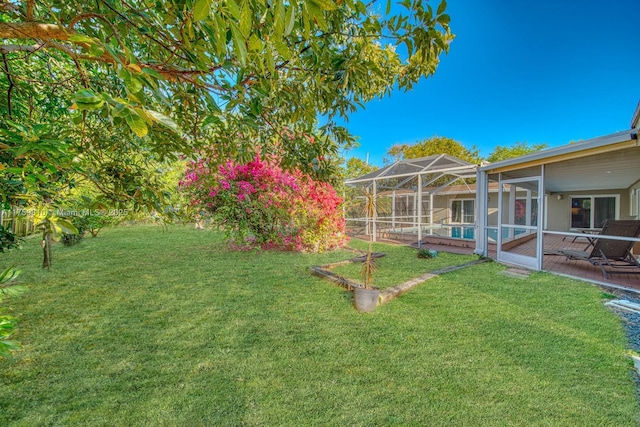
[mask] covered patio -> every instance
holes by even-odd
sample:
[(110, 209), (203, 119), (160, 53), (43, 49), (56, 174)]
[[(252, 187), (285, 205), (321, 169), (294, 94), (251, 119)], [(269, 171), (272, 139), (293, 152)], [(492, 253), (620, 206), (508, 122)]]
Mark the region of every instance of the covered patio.
[[(618, 286), (640, 289), (640, 274), (615, 274), (605, 279), (600, 268), (583, 261), (567, 260), (560, 251), (568, 249), (584, 250), (590, 235), (598, 234), (607, 220), (639, 219), (640, 207), (640, 148), (637, 137), (637, 129), (628, 130), (480, 167), (478, 171), (477, 205), (478, 209), (478, 229), (475, 252), (506, 263), (534, 270), (545, 270)], [(492, 206), (490, 201), (496, 194), (490, 194), (488, 187), (498, 184), (497, 206)], [(640, 253), (640, 244), (636, 243), (633, 252), (637, 258)], [(639, 237), (625, 239), (640, 242)]]

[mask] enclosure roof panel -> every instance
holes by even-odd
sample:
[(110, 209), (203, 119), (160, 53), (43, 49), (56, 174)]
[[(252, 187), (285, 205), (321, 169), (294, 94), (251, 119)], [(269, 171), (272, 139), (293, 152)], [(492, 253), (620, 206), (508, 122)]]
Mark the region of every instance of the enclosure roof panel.
[(346, 180), (347, 184), (365, 183), (374, 181), (398, 178), (421, 174), (444, 173), (474, 174), (477, 167), (478, 166), (455, 157), (443, 154), (418, 158), (401, 160), (392, 164), (357, 178)]

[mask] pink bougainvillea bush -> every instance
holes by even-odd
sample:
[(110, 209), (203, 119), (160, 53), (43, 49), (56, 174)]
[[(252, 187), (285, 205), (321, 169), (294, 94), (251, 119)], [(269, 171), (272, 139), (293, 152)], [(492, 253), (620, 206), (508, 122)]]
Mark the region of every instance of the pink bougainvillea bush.
[(342, 201), (330, 184), (316, 181), (298, 170), (285, 171), (278, 164), (277, 159), (263, 159), (258, 156), (244, 165), (229, 161), (221, 165), (207, 159), (191, 162), (180, 185), (183, 190), (188, 192), (195, 207), (210, 212), (215, 220), (226, 232), (232, 243), (241, 248), (259, 247), (269, 249), (319, 252), (341, 247), (346, 243), (345, 224), (340, 208)]

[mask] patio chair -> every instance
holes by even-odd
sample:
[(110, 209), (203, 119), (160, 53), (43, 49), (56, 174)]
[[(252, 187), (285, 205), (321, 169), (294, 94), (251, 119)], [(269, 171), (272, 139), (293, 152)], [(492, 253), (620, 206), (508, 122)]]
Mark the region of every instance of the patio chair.
[[(601, 268), (604, 278), (608, 279), (608, 273), (629, 274), (640, 274), (640, 263), (630, 251), (636, 242), (632, 241), (607, 239), (598, 237), (603, 235), (636, 238), (640, 235), (640, 220), (607, 220), (604, 225), (599, 235), (594, 235), (590, 236), (593, 241), (593, 246), (591, 250), (580, 251), (578, 250), (564, 249), (559, 251), (569, 259), (576, 260), (583, 260)], [(626, 270), (621, 270), (613, 271), (622, 268), (626, 268)], [(629, 269), (629, 267), (635, 267), (635, 269)]]

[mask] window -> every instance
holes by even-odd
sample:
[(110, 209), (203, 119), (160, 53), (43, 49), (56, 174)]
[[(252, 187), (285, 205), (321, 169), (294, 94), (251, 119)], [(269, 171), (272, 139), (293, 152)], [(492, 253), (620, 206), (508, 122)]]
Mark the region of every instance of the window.
[(618, 196), (571, 196), (571, 228), (585, 228), (589, 229), (602, 227), (607, 219), (618, 219)]
[(475, 199), (460, 199), (458, 200), (453, 200), (451, 207), (451, 223), (462, 223), (471, 224), (475, 222)]

